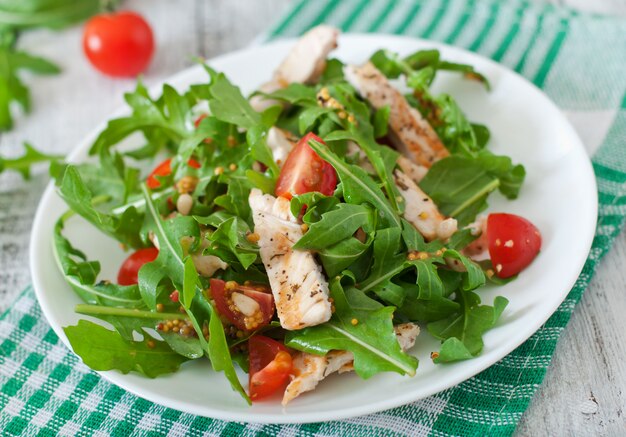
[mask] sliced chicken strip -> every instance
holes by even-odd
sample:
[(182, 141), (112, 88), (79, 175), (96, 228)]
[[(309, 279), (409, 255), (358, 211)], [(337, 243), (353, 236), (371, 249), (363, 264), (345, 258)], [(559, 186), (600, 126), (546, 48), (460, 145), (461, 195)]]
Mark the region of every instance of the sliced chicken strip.
[[(310, 84), (315, 82), (325, 69), (328, 55), (337, 45), (338, 30), (330, 26), (320, 25), (310, 30), (301, 37), (274, 73), (273, 78), (258, 89), (265, 93), (270, 93), (285, 87), (292, 83)], [(261, 96), (254, 96), (250, 102), (255, 110), (261, 111), (277, 102), (265, 99)]]
[(344, 73), (347, 79), (357, 90), (362, 97), (369, 101), (372, 106), (377, 109), (389, 105), (391, 110), (389, 120), (390, 128), (390, 137), (394, 145), (406, 156), (415, 162), (425, 167), (430, 168), (434, 162), (449, 155), (449, 153), (433, 129), (417, 110), (410, 106), (406, 99), (370, 61), (362, 66), (344, 66)]
[(294, 357), (292, 363), (294, 374), (294, 378), (286, 388), (283, 396), (282, 405), (285, 405), (296, 397), (305, 392), (313, 390), (321, 380), (325, 377), (324, 373), (328, 363), (325, 356), (320, 356), (302, 352), (298, 352)]
[(433, 240), (438, 238), (442, 240), (448, 239), (457, 229), (457, 221), (452, 218), (445, 218), (439, 211), (436, 205), (428, 195), (422, 191), (414, 181), (401, 171), (397, 170), (394, 173), (395, 180), (400, 193), (404, 200), (405, 204), (405, 209), (403, 217), (413, 225), (428, 240)]
[(271, 127), (268, 132), (266, 142), (272, 152), (274, 160), (281, 168), (290, 152), (295, 146), (298, 140), (288, 131), (275, 127)]
[(285, 329), (292, 330), (320, 324), (329, 320), (331, 316), (331, 304), (328, 298), (328, 284), (311, 251), (294, 250), (293, 246), (303, 235), (300, 224), (290, 211), (290, 201), (283, 197), (276, 198), (270, 195), (264, 194), (258, 189), (253, 189), (250, 194), (249, 201), (255, 225), (255, 233), (259, 235), (260, 255), (267, 272), (281, 326)]
[(408, 176), (418, 185), (424, 177), (428, 171), (428, 168), (413, 162), (404, 156), (400, 155), (397, 160), (397, 163), (401, 170)]
[[(354, 355), (348, 351), (330, 351), (326, 356), (319, 356), (303, 352), (298, 352), (293, 361), (294, 377), (286, 389), (283, 397), (282, 404), (285, 405), (296, 397), (305, 392), (313, 390), (318, 384), (322, 380), (334, 372), (342, 373), (353, 370)], [(414, 346), (417, 337), (420, 331), (419, 326), (413, 323), (404, 323), (394, 327), (395, 332), (402, 350), (405, 351)]]

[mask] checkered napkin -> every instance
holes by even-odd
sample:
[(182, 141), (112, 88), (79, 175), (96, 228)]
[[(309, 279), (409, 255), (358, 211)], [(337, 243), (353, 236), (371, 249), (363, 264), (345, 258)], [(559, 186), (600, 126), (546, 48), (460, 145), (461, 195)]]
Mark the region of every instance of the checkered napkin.
[(184, 435), (258, 436), (263, 435), (347, 436), (408, 435), (510, 435), (544, 376), (559, 337), (601, 259), (620, 230), (626, 213), (626, 61), (623, 50), (626, 45), (626, 22), (611, 18), (578, 14), (572, 11), (514, 1), (507, 2), (459, 0), (405, 1), (373, 0), (302, 0), (295, 3), (287, 14), (268, 34), (269, 38), (298, 35), (314, 25), (328, 23), (352, 32), (385, 32), (428, 38), (467, 48), (504, 64), (520, 73), (544, 90), (563, 110), (578, 130), (593, 158), (599, 189), (599, 223), (591, 252), (578, 281), (556, 313), (528, 341), (495, 365), (460, 385), (418, 402), (388, 411), (343, 421), (298, 425), (262, 425), (227, 422), (194, 416), (153, 404), (112, 385), (87, 368), (60, 342), (43, 317), (30, 287), (24, 291), (10, 310), (0, 318), (0, 428), (5, 435)]

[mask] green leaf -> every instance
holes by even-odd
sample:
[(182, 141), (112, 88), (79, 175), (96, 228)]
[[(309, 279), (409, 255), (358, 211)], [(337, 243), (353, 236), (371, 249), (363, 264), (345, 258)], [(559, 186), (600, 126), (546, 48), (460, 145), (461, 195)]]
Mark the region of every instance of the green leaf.
[(460, 261), (466, 270), (466, 273), (463, 277), (462, 289), (466, 291), (473, 290), (482, 286), (485, 284), (486, 280), (485, 274), (479, 265), (470, 259), (460, 254), (458, 251), (449, 249), (443, 253), (444, 258), (452, 258)]
[(375, 138), (379, 138), (383, 137), (387, 135), (388, 129), (388, 125), (390, 113), (390, 106), (386, 105), (375, 112), (373, 122), (374, 134)]
[(378, 230), (374, 238), (373, 250), (374, 258), (374, 263), (367, 278), (359, 284), (359, 289), (365, 292), (372, 291), (376, 292), (388, 284), (392, 277), (404, 270), (405, 266), (405, 255), (400, 252), (400, 241), (401, 233), (400, 229), (395, 227)]
[(336, 209), (330, 211), (323, 214), (321, 220), (311, 224), (308, 230), (293, 247), (296, 249), (321, 250), (341, 241), (351, 236), (360, 228), (365, 226), (373, 221), (373, 211), (365, 205), (339, 204)]
[(429, 323), (427, 327), (429, 332), (435, 337), (443, 341), (453, 338), (457, 338), (458, 342), (454, 342), (447, 345), (445, 350), (440, 351), (440, 355), (436, 362), (448, 362), (467, 358), (466, 350), (459, 348), (458, 341), (462, 343), (471, 356), (475, 356), (481, 352), (483, 347), (482, 335), (494, 326), (508, 303), (506, 299), (500, 296), (495, 298), (493, 306), (481, 305), (478, 295), (470, 291), (458, 291), (456, 299), (460, 306), (460, 311), (445, 319)]
[(24, 143), (25, 153), (20, 157), (14, 158), (12, 159), (0, 157), (0, 173), (6, 170), (13, 170), (19, 172), (24, 179), (30, 179), (30, 174), (31, 166), (41, 162), (48, 162), (62, 159), (63, 157), (59, 155), (50, 155), (37, 151), (33, 146), (28, 143)]
[(314, 88), (309, 86), (298, 83), (291, 83), (286, 87), (268, 94), (260, 93), (269, 99), (283, 101), (292, 104), (311, 104), (316, 105), (316, 92)]
[[(357, 374), (365, 379), (384, 371), (393, 371), (402, 374), (414, 375), (417, 367), (417, 359), (402, 352), (394, 332), (392, 321), (393, 307), (384, 307), (355, 289), (345, 292), (338, 279), (333, 279), (330, 284), (331, 296), (334, 300), (336, 310), (329, 322), (301, 330), (288, 332), (285, 341), (287, 346), (303, 351), (319, 355), (325, 354), (332, 350), (348, 350), (354, 354), (354, 367)], [(353, 324), (355, 318), (359, 323)]]
[(251, 186), (258, 188), (265, 194), (274, 194), (275, 188), (275, 181), (271, 178), (263, 174), (253, 170), (246, 170), (245, 174)]
[(125, 210), (121, 216), (116, 216), (98, 211), (93, 205), (93, 198), (91, 192), (83, 181), (76, 167), (68, 164), (61, 180), (57, 181), (59, 194), (72, 210), (80, 215), (103, 232), (124, 244), (134, 247), (139, 247), (143, 246), (139, 233), (143, 222), (143, 218), (134, 207), (130, 207)]
[[(139, 271), (139, 284), (144, 300), (150, 300), (149, 307), (153, 308), (155, 300), (153, 289), (167, 276), (178, 290), (183, 290), (183, 304), (198, 336), (200, 343), (216, 371), (223, 371), (230, 382), (233, 389), (241, 394), (248, 403), (250, 402), (235, 372), (222, 324), (215, 310), (203, 294), (199, 286), (199, 278), (192, 263), (183, 261), (183, 249), (180, 243), (183, 237), (191, 238), (197, 242), (199, 238), (199, 225), (193, 217), (179, 217), (165, 221), (162, 220), (155, 206), (145, 185), (140, 185), (146, 202), (146, 213), (149, 224), (159, 241), (159, 254), (155, 261), (145, 264)], [(210, 337), (208, 343), (204, 338), (202, 331), (204, 324), (208, 324)]]
[(199, 339), (198, 338), (185, 336), (175, 333), (167, 332), (169, 333), (159, 332), (159, 334), (175, 352), (189, 359), (198, 359), (204, 356), (203, 348)]
[(129, 308), (142, 308), (144, 305), (136, 285), (124, 286), (104, 282), (96, 284), (100, 269), (100, 264), (96, 261), (88, 261), (84, 253), (75, 248), (71, 244), (62, 234), (65, 220), (71, 215), (67, 214), (58, 220), (54, 228), (53, 241), (53, 252), (56, 262), (66, 281), (85, 302), (106, 305), (112, 305)]
[(251, 129), (261, 123), (261, 115), (253, 109), (248, 100), (243, 97), (239, 88), (233, 85), (222, 72), (215, 75), (210, 86), (210, 90), (212, 97), (209, 101), (209, 106), (213, 115), (220, 120), (228, 122), (247, 129)]
[(477, 214), (487, 207), (486, 199), (489, 193), (496, 189), (500, 183), (499, 179), (491, 175), (475, 160), (458, 156), (450, 156), (435, 163), (420, 183), (420, 187), (430, 196), (437, 205), (442, 214), (457, 218), (461, 226), (472, 222)]
[(167, 343), (153, 340), (154, 347), (148, 346), (147, 341), (141, 342), (133, 342), (125, 341), (117, 332), (109, 330), (97, 324), (84, 320), (79, 320), (78, 325), (63, 327), (64, 331), (75, 353), (80, 356), (83, 362), (91, 368), (98, 371), (117, 370), (125, 374), (132, 371), (153, 378), (163, 374), (172, 373), (178, 370), (181, 364), (188, 359), (173, 351)]
[(368, 238), (365, 243), (353, 237), (349, 237), (331, 246), (324, 248), (318, 253), (325, 272), (328, 277), (334, 277), (355, 262), (366, 253), (371, 246), (373, 238)]
[(357, 204), (367, 203), (371, 205), (378, 211), (381, 224), (389, 226), (390, 225), (401, 226), (400, 219), (381, 190), (365, 171), (361, 168), (354, 165), (348, 164), (340, 159), (324, 145), (313, 140), (308, 143), (318, 155), (328, 162), (335, 168), (342, 183), (344, 196), (345, 199), (348, 203)]
[[(236, 262), (240, 263), (244, 269), (248, 269), (257, 259), (258, 255), (258, 246), (249, 242), (246, 237), (250, 232), (248, 225), (240, 218), (236, 216), (230, 216), (219, 223), (218, 220), (204, 221), (205, 224), (210, 224), (216, 226), (216, 230), (208, 235), (207, 239), (210, 243), (205, 250), (205, 254), (209, 254), (217, 256), (229, 264)], [(214, 217), (220, 213), (213, 213)]]

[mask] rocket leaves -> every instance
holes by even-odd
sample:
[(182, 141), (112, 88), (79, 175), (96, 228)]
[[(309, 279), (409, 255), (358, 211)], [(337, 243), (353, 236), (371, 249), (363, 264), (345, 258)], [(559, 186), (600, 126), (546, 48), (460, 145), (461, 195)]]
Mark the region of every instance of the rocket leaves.
[(64, 331), (75, 353), (80, 356), (83, 362), (96, 371), (117, 370), (125, 374), (133, 371), (151, 378), (164, 374), (175, 372), (187, 358), (173, 351), (169, 345), (162, 341), (149, 340), (143, 341), (131, 341), (123, 339), (120, 334), (95, 323), (85, 320), (79, 320), (77, 325), (64, 327)]
[[(470, 123), (452, 97), (430, 95), (430, 84), (440, 71), (453, 71), (486, 82), (472, 67), (440, 60), (439, 52), (430, 49), (402, 58), (380, 51), (371, 59), (389, 78), (404, 75), (413, 92), (407, 99), (430, 122), (452, 155), (434, 164), (420, 183), (444, 215), (456, 217), (461, 229), (448, 239), (428, 241), (403, 217), (407, 200), (400, 196), (394, 178), (399, 152), (385, 145), (392, 113), (388, 106), (374, 111), (344, 79), (340, 60), (329, 61), (318, 84), (290, 84), (270, 94), (256, 93), (277, 103), (259, 113), (225, 75), (205, 65), (208, 80), (183, 92), (165, 84), (160, 97), (151, 96), (141, 83), (125, 97), (131, 113), (109, 122), (92, 146), (93, 162), (81, 164), (54, 163), (50, 168), (60, 195), (72, 209), (55, 227), (55, 257), (68, 283), (87, 304), (77, 306), (76, 311), (111, 324), (115, 331), (84, 321), (65, 329), (75, 351), (94, 369), (138, 372), (151, 377), (177, 370), (187, 359), (209, 359), (214, 370), (223, 372), (233, 389), (249, 401), (235, 370), (234, 361), (247, 367), (246, 339), (266, 330), (296, 350), (322, 355), (336, 349), (352, 352), (356, 373), (365, 379), (385, 370), (413, 376), (418, 361), (402, 350), (393, 326), (403, 322), (422, 323), (442, 344), (437, 362), (450, 362), (475, 356), (482, 350), (482, 334), (495, 325), (507, 302), (498, 297), (491, 306), (482, 304), (475, 291), (487, 282), (482, 268), (462, 252), (475, 237), (464, 226), (486, 207), (487, 195), (496, 190), (510, 199), (518, 196), (525, 170), (506, 157), (496, 156), (485, 150), (490, 134), (486, 127)], [(254, 186), (271, 195), (280, 174), (294, 169), (275, 160), (266, 135), (273, 125), (299, 137), (310, 131), (322, 137), (326, 144), (310, 140), (309, 147), (334, 168), (339, 182), (330, 195), (310, 192), (293, 196), (288, 207), (304, 233), (297, 243), (276, 249), (297, 251), (321, 264), (323, 278), (327, 280), (334, 308), (330, 321), (291, 331), (281, 330), (277, 318), (257, 331), (235, 332), (227, 317), (217, 311), (208, 282), (209, 268), (200, 262), (220, 264), (213, 276), (253, 287), (270, 282), (258, 242), (270, 246), (253, 220), (261, 213), (250, 208), (249, 195)], [(63, 236), (64, 222), (76, 212), (100, 230), (128, 247), (157, 246), (158, 257), (139, 268), (137, 285), (121, 286), (100, 280), (100, 263), (88, 259)], [(30, 163), (53, 159), (28, 148), (24, 157), (13, 160), (0, 159), (0, 168), (13, 168), (27, 176)], [(160, 186), (151, 191), (146, 184), (146, 173), (164, 159), (169, 159), (169, 174), (157, 176)], [(159, 323), (180, 318), (194, 328), (189, 336), (159, 329)], [(133, 150), (116, 148), (126, 137), (141, 134), (145, 144)], [(262, 211), (282, 217), (286, 211)], [(190, 209), (180, 205), (179, 201), (191, 201)]]
[(392, 321), (393, 307), (386, 307), (364, 295), (361, 291), (351, 288), (344, 290), (339, 280), (333, 279), (330, 283), (330, 293), (334, 301), (336, 310), (329, 322), (301, 330), (288, 332), (284, 343), (293, 348), (318, 355), (326, 354), (331, 350), (348, 350), (354, 354), (354, 367), (357, 374), (365, 379), (383, 371), (392, 371), (402, 374), (414, 375), (417, 367), (417, 359), (402, 352), (394, 331)]

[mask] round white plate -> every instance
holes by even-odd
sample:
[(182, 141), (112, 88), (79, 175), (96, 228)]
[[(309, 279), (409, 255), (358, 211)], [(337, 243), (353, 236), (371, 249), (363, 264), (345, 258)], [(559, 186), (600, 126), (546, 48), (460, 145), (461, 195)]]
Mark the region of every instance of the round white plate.
[[(526, 167), (527, 177), (518, 200), (510, 202), (495, 193), (490, 200), (490, 211), (504, 211), (523, 215), (538, 226), (543, 236), (543, 251), (527, 270), (507, 286), (479, 291), (484, 303), (490, 304), (496, 294), (504, 295), (510, 302), (497, 326), (484, 336), (484, 352), (475, 359), (448, 365), (433, 365), (429, 353), (438, 349), (438, 342), (423, 333), (411, 353), (421, 359), (415, 378), (403, 377), (396, 374), (380, 374), (364, 382), (353, 374), (335, 375), (322, 382), (314, 392), (306, 393), (284, 409), (278, 401), (257, 403), (250, 407), (230, 387), (222, 374), (213, 372), (205, 359), (184, 364), (178, 373), (154, 379), (111, 371), (99, 373), (111, 382), (145, 399), (186, 412), (227, 420), (272, 423), (298, 423), (341, 419), (388, 409), (423, 398), (460, 383), (498, 361), (531, 336), (549, 317), (564, 299), (581, 271), (592, 242), (597, 214), (597, 200), (595, 180), (590, 162), (577, 135), (556, 106), (539, 90), (520, 76), (489, 60), (459, 49), (431, 42), (386, 35), (343, 35), (333, 56), (350, 63), (363, 63), (376, 49), (385, 48), (405, 54), (424, 48), (438, 48), (445, 59), (472, 64), (491, 81), (493, 91), (487, 92), (477, 83), (461, 79), (458, 75), (441, 75), (435, 85), (437, 91), (452, 94), (471, 120), (486, 124), (492, 131), (490, 149), (497, 154), (506, 154)], [(68, 343), (61, 327), (74, 324), (82, 317), (74, 313), (73, 306), (81, 301), (66, 283), (54, 263), (51, 248), (54, 222), (67, 209), (50, 184), (43, 197), (35, 218), (30, 249), (33, 283), (44, 314), (63, 342)], [(209, 62), (213, 67), (223, 72), (247, 94), (269, 78), (294, 41), (282, 41), (221, 56)], [(66, 236), (91, 258), (102, 262), (102, 278), (114, 278), (124, 255), (117, 244), (80, 219), (73, 219), (67, 224)], [(199, 65), (170, 78), (168, 82), (180, 90), (208, 79)], [(87, 159), (87, 150), (104, 123), (70, 154), (69, 160), (76, 163)], [(245, 374), (240, 372), (242, 381), (247, 381)]]

